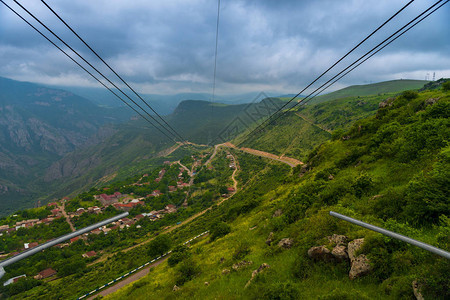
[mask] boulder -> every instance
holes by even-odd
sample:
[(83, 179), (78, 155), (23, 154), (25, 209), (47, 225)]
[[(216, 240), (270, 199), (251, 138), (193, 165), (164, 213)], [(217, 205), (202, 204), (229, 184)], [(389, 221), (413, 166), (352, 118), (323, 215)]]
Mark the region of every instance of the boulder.
[(308, 250), (308, 256), (312, 259), (316, 261), (320, 261), (318, 260), (325, 261), (332, 261), (334, 258), (330, 251), (324, 246), (316, 246), (318, 247), (313, 247)]
[(278, 246), (279, 247), (283, 249), (290, 249), (293, 245), (293, 240), (289, 238), (283, 238), (283, 239), (279, 241)]
[(432, 105), (436, 103), (440, 98), (430, 98), (426, 100), (425, 99), (425, 104), (428, 105)]
[(353, 259), (351, 266), (351, 269), (349, 273), (349, 278), (352, 280), (359, 277), (363, 276), (367, 274), (371, 271), (371, 267), (369, 263), (369, 259), (363, 254), (362, 254)]
[(252, 261), (248, 261), (244, 260), (235, 264), (233, 264), (232, 268), (233, 270), (238, 271), (238, 270), (254, 263)]
[(415, 279), (412, 283), (413, 293), (417, 300), (424, 300), (423, 294), (422, 296), (420, 289), (421, 291), (421, 286)]
[(205, 286), (209, 286), (209, 282), (204, 282)]
[(181, 289), (176, 285), (174, 285), (173, 290), (173, 291), (177, 291)]
[(228, 269), (223, 269), (222, 271), (222, 275), (225, 275), (230, 273), (230, 270)]
[(270, 266), (266, 263), (262, 263), (259, 268), (253, 271), (252, 274), (251, 279), (246, 283), (245, 288), (247, 288), (250, 284), (253, 279), (260, 273), (264, 271), (266, 268), (270, 268)]
[(332, 243), (336, 245), (343, 245), (347, 243), (348, 241), (348, 237), (344, 235), (340, 235), (334, 234), (332, 236), (328, 236), (327, 239), (328, 239), (330, 243)]
[(364, 238), (359, 238), (361, 239), (356, 239), (348, 243), (348, 249), (347, 251), (350, 259), (352, 263), (356, 257), (356, 252), (360, 249), (364, 242)]
[(272, 216), (273, 218), (281, 216), (283, 212), (282, 209), (277, 209), (273, 214)]
[(270, 232), (269, 235), (266, 240), (265, 243), (270, 246), (273, 241), (273, 239), (274, 233), (272, 232)]
[(348, 259), (348, 255), (346, 249), (347, 248), (343, 245), (339, 245), (334, 247), (331, 253), (337, 262), (341, 262), (349, 260)]

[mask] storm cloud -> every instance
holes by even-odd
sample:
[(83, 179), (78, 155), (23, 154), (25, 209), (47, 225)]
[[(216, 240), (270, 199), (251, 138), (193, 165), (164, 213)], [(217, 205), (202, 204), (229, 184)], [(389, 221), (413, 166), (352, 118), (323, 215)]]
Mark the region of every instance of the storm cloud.
[[(217, 91), (221, 94), (233, 94), (257, 91), (280, 93), (296, 93), (404, 5), (406, 1), (393, 0), (257, 1), (221, 0), (221, 6), (217, 66)], [(217, 6), (217, 1), (205, 0), (178, 1), (174, 0), (157, 1), (81, 0), (76, 1), (48, 0), (49, 4), (109, 63), (128, 81), (143, 93), (172, 94), (183, 92), (212, 92)], [(345, 78), (335, 87), (401, 78), (424, 79), (427, 73), (436, 73), (436, 78), (450, 77), (450, 3), (438, 11)], [(21, 80), (54, 85), (75, 86), (99, 86), (97, 83), (4, 6), (0, 4), (0, 76)], [(415, 2), (335, 69), (342, 68), (406, 23), (434, 2), (422, 0)], [(31, 11), (88, 59), (101, 66), (93, 56), (40, 1), (20, 1)], [(25, 16), (13, 1), (4, 0), (9, 4)], [(101, 70), (110, 75), (102, 65)]]

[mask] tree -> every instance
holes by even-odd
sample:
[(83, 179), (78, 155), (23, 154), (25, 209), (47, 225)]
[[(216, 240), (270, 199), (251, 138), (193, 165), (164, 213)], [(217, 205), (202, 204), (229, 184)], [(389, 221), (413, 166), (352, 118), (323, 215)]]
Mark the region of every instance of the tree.
[(443, 83), (442, 86), (442, 90), (446, 92), (449, 92), (450, 90), (450, 81), (447, 81)]
[(224, 236), (231, 232), (231, 227), (227, 224), (223, 222), (219, 222), (215, 224), (214, 224), (210, 230), (211, 238), (212, 242), (213, 241), (216, 239)]
[(149, 246), (148, 255), (152, 257), (164, 254), (166, 252), (170, 249), (171, 243), (171, 239), (166, 235), (158, 235), (153, 241), (149, 243)]

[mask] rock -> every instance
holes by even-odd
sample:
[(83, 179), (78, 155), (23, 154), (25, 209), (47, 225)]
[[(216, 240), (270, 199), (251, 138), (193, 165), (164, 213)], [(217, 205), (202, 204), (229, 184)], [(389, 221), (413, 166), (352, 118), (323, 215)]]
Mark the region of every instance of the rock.
[(274, 233), (272, 232), (270, 232), (269, 235), (266, 240), (265, 243), (270, 246), (273, 241), (273, 239)]
[(257, 228), (257, 226), (254, 226), (248, 229), (251, 231)]
[(330, 251), (324, 246), (316, 246), (318, 247), (313, 247), (308, 250), (308, 256), (312, 259), (316, 261), (320, 261), (318, 260), (325, 261), (332, 261), (334, 258)]
[(343, 245), (348, 242), (348, 237), (344, 235), (340, 235), (334, 234), (332, 236), (328, 236), (327, 239), (332, 243), (336, 245)]
[(374, 200), (378, 198), (385, 196), (381, 194), (378, 194), (373, 196), (369, 199), (372, 200)]
[(244, 260), (238, 263), (234, 264), (233, 263), (232, 269), (236, 271), (237, 271), (242, 268), (252, 264), (254, 263), (251, 261), (246, 261)]
[(266, 268), (270, 268), (270, 265), (266, 264), (268, 263), (262, 263), (258, 269), (253, 271), (252, 274), (251, 279), (246, 283), (245, 288), (247, 288), (250, 284), (253, 279), (260, 273), (264, 271)]
[(173, 290), (173, 291), (177, 291), (181, 289), (176, 285), (174, 285)]
[(348, 249), (347, 251), (350, 259), (352, 263), (356, 257), (356, 252), (360, 249), (364, 242), (364, 238), (359, 238), (361, 239), (356, 239), (348, 243)]
[(359, 277), (363, 276), (367, 274), (371, 271), (371, 267), (369, 263), (369, 259), (363, 254), (362, 254), (352, 260), (351, 269), (349, 273), (349, 278), (352, 280)]
[(379, 108), (383, 108), (392, 106), (395, 99), (396, 98), (387, 98), (387, 99), (379, 103)]
[(440, 98), (430, 98), (426, 100), (425, 99), (425, 104), (428, 105), (432, 105), (436, 103)]
[(421, 291), (421, 286), (415, 279), (412, 283), (413, 293), (417, 300), (424, 300), (423, 294), (422, 296), (420, 289)]
[(307, 172), (310, 170), (310, 166), (307, 164), (303, 164), (301, 168), (299, 173), (299, 177), (301, 177)]
[(230, 273), (230, 270), (229, 269), (225, 269), (223, 270), (222, 271), (222, 275), (225, 275)]
[(352, 137), (348, 135), (347, 136), (343, 136), (342, 139), (342, 140), (346, 141), (344, 140), (348, 140)]
[(341, 262), (349, 260), (348, 259), (348, 255), (346, 249), (347, 248), (343, 245), (339, 245), (334, 247), (331, 253), (337, 262)]
[(282, 209), (277, 209), (273, 214), (272, 216), (273, 218), (281, 216), (283, 212)]
[(209, 286), (209, 282), (205, 282), (205, 284), (204, 282), (205, 286)]
[(291, 248), (293, 244), (293, 240), (289, 238), (284, 238), (278, 243), (278, 247), (285, 249), (289, 249)]
[(334, 177), (331, 173), (328, 177), (328, 180), (334, 180)]

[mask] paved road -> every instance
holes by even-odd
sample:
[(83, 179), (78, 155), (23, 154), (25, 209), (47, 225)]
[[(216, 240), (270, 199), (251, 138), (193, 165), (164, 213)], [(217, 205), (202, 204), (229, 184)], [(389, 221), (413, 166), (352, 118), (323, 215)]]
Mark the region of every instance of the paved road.
[(127, 277), (123, 280), (119, 281), (118, 283), (114, 285), (104, 289), (100, 292), (86, 299), (90, 300), (93, 299), (99, 295), (104, 296), (115, 292), (121, 288), (135, 281), (136, 281), (145, 276), (149, 273), (150, 269), (157, 266), (166, 260), (169, 256), (166, 256), (166, 257), (157, 261), (152, 264), (151, 264), (137, 272)]

